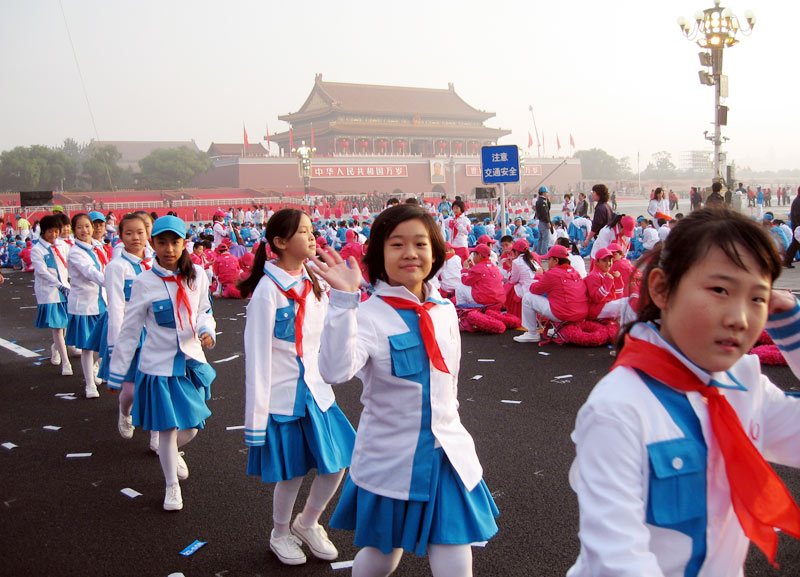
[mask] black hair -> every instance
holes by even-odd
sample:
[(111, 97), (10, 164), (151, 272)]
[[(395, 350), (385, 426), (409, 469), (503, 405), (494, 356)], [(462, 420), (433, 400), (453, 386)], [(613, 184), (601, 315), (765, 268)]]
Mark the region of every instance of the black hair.
[(453, 201), (452, 206), (456, 208), (456, 206), (460, 208), (462, 213), (466, 212), (465, 203), (459, 198), (457, 198), (457, 199)]
[(419, 201), (414, 197), (410, 197), (405, 200), (405, 204), (416, 205), (420, 204), (419, 203)]
[(513, 244), (514, 240), (513, 237), (510, 235), (505, 235), (501, 237), (500, 241), (501, 243), (506, 242), (512, 242)]
[(40, 234), (44, 235), (45, 232), (50, 229), (56, 229), (59, 231), (59, 235), (62, 227), (61, 220), (57, 215), (46, 215), (41, 219), (40, 224)]
[(118, 233), (121, 238), (121, 236), (125, 227), (125, 223), (135, 220), (139, 221), (144, 225), (146, 231), (147, 224), (141, 214), (135, 213), (127, 213), (120, 221), (118, 227)]
[[(72, 226), (70, 220), (68, 216), (62, 212), (51, 215), (57, 218), (62, 228), (68, 225)], [(43, 225), (44, 217), (40, 223), (40, 229), (44, 230), (43, 229)]]
[(597, 193), (600, 202), (607, 202), (609, 199), (609, 193), (608, 188), (605, 184), (599, 183), (601, 184), (595, 184), (592, 188), (592, 192)]
[[(768, 275), (773, 283), (781, 273), (782, 263), (770, 235), (763, 228), (739, 213), (725, 208), (704, 208), (693, 211), (674, 226), (665, 241), (658, 244), (637, 261), (628, 283), (634, 284), (640, 282), (638, 322), (654, 321), (661, 318), (661, 311), (651, 300), (649, 290), (649, 276), (656, 267), (662, 270), (666, 279), (666, 294), (670, 295), (675, 291), (684, 275), (714, 247), (719, 248), (738, 268), (747, 269), (741, 256), (742, 251), (750, 254), (762, 273)], [(634, 323), (630, 323), (620, 331), (616, 348), (621, 349), (624, 344), (624, 337)]]
[[(190, 288), (194, 288), (194, 284), (196, 279), (196, 271), (192, 260), (184, 245), (184, 249), (181, 254), (177, 263), (178, 271)], [(162, 232), (158, 236), (167, 236), (171, 240), (184, 238), (172, 231), (167, 230)], [(158, 257), (156, 254), (156, 259), (158, 262)]]
[[(309, 216), (301, 210), (290, 208), (283, 208), (274, 213), (267, 223), (266, 230), (266, 239), (272, 251), (279, 255), (280, 251), (275, 244), (275, 237), (287, 240), (296, 234), (303, 216)], [(264, 273), (264, 268), (267, 258), (265, 242), (260, 242), (255, 255), (251, 275), (237, 284), (242, 296), (246, 297), (253, 293)], [(308, 266), (304, 265), (307, 273), (312, 282), (312, 286), (315, 297), (319, 300), (322, 295), (322, 289), (318, 280)]]
[(446, 259), (446, 251), (444, 238), (436, 222), (430, 214), (418, 205), (400, 204), (382, 211), (375, 220), (370, 235), (370, 242), (362, 262), (365, 264), (370, 282), (374, 283), (378, 280), (389, 282), (385, 271), (384, 252), (384, 246), (388, 238), (398, 225), (404, 222), (415, 219), (420, 220), (427, 230), (430, 241), (433, 259), (431, 269), (423, 280), (427, 281), (433, 277), (443, 265)]
[(76, 227), (76, 223), (83, 217), (87, 218), (93, 226), (93, 222), (91, 218), (88, 214), (84, 213), (77, 213), (72, 216), (70, 223), (72, 230), (75, 231)]

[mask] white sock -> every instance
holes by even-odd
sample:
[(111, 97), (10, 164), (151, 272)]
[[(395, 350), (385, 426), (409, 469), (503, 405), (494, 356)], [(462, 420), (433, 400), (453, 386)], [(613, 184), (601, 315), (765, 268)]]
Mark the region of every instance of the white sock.
[(273, 499), (273, 518), (275, 534), (276, 537), (284, 536), (289, 534), (289, 526), (295, 502), (304, 477), (297, 477), (292, 479), (278, 482), (275, 487)]
[(178, 456), (177, 437), (177, 429), (172, 429), (159, 432), (159, 459), (167, 486), (178, 483), (177, 472), (177, 460)]
[(352, 569), (352, 577), (387, 577), (397, 569), (403, 553), (403, 550), (399, 548), (395, 549), (389, 554), (384, 554), (378, 549), (374, 547), (363, 547), (356, 555)]
[(82, 350), (81, 355), (81, 365), (84, 377), (86, 387), (91, 387), (95, 386), (94, 377), (94, 358), (95, 352), (90, 350)]
[(177, 447), (181, 447), (189, 442), (194, 439), (198, 432), (197, 428), (187, 429), (177, 431)]
[(65, 342), (65, 329), (51, 329), (54, 343), (56, 348), (61, 356), (61, 361), (62, 365), (69, 365), (68, 351)]
[(318, 523), (321, 514), (335, 493), (339, 485), (344, 474), (344, 468), (341, 471), (329, 474), (317, 475), (311, 486), (310, 492), (303, 511), (300, 518), (300, 524), (305, 527), (311, 527)]
[(428, 551), (429, 562), (433, 577), (472, 577), (472, 551), (470, 545), (456, 545), (428, 544)]

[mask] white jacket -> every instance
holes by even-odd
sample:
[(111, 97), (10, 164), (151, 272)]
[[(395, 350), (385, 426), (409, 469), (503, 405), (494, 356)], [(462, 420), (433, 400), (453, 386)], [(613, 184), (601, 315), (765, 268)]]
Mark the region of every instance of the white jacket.
[[(318, 302), (312, 291), (308, 293), (302, 331), (303, 359), (297, 357), (295, 331), (296, 312), (299, 306), (296, 301), (292, 302), (278, 290), (278, 285), (285, 291), (294, 293), (302, 291), (304, 283), (268, 261), (264, 269), (265, 274), (259, 282), (247, 307), (247, 318), (244, 332), (246, 405), (245, 410), (245, 440), (248, 445), (264, 445), (269, 413), (287, 416), (302, 416), (305, 412), (305, 394), (298, 396), (298, 381), (302, 379), (323, 413), (331, 406), (335, 398), (332, 388), (320, 377), (318, 365), (320, 341), (329, 299), (325, 293)], [(309, 278), (304, 268), (301, 279)]]
[(120, 385), (129, 367), (139, 343), (142, 327), (146, 328), (147, 334), (141, 349), (138, 370), (143, 373), (156, 376), (172, 376), (183, 375), (181, 354), (203, 363), (206, 359), (198, 336), (208, 332), (216, 342), (215, 330), (216, 323), (211, 310), (208, 278), (201, 267), (194, 265), (196, 276), (193, 287), (189, 287), (183, 282), (190, 302), (192, 313), (192, 325), (188, 321), (186, 310), (182, 304), (178, 306), (176, 284), (161, 279), (175, 274), (154, 263), (153, 268), (137, 276), (132, 285), (131, 298), (127, 305), (123, 322), (111, 359), (109, 383)]
[(36, 300), (39, 305), (63, 302), (59, 287), (69, 289), (68, 272), (66, 264), (68, 257), (67, 245), (56, 242), (56, 247), (64, 261), (63, 263), (53, 249), (51, 244), (41, 239), (31, 248), (31, 259), (34, 270), (34, 292)]
[(74, 244), (69, 253), (67, 261), (71, 283), (71, 287), (68, 299), (67, 310), (69, 314), (78, 315), (96, 315), (100, 314), (98, 298), (102, 298), (106, 302), (106, 295), (104, 287), (104, 270), (101, 262), (95, 253), (93, 244), (85, 243), (76, 239)]
[(461, 284), (461, 274), (462, 266), (461, 259), (455, 254), (446, 259), (444, 263), (435, 276), (439, 281), (441, 288), (447, 291), (451, 292), (455, 290), (455, 287)]
[(482, 471), (472, 438), (462, 424), (458, 412), (457, 387), (461, 345), (456, 309), (429, 284), (425, 286), (429, 299), (442, 305), (431, 308), (429, 312), (436, 330), (436, 340), (451, 374), (440, 372), (429, 363), (424, 367), (418, 360), (425, 353), (421, 335), (410, 330), (398, 312), (379, 297), (390, 296), (420, 302), (404, 287), (395, 287), (378, 280), (374, 295), (359, 306), (359, 294), (331, 290), (329, 311), (325, 321), (319, 364), (322, 379), (332, 383), (342, 383), (357, 375), (364, 385), (361, 400), (363, 405), (349, 474), (356, 485), (376, 494), (402, 500), (427, 500), (427, 496), (411, 494), (411, 490), (418, 478), (414, 466), (415, 453), (422, 431), (423, 386), (413, 379), (428, 370), (430, 378), (430, 429), (435, 439), (435, 446), (441, 446), (466, 488), (471, 491), (482, 478)]
[[(732, 506), (724, 461), (712, 432), (707, 406), (699, 392), (678, 393), (671, 389), (673, 397), (688, 400), (689, 408), (661, 403), (664, 387), (651, 389), (634, 369), (619, 366), (597, 384), (579, 412), (572, 437), (578, 452), (570, 472), (570, 484), (579, 497), (581, 552), (568, 577), (600, 576), (629, 577), (698, 575), (704, 577), (740, 577), (749, 546)], [(739, 417), (745, 430), (767, 460), (797, 467), (800, 463), (800, 399), (789, 397), (760, 372), (758, 357), (745, 354), (727, 373), (704, 373), (663, 340), (654, 325), (641, 323), (633, 328), (631, 335), (669, 350), (706, 383), (714, 380)], [(788, 344), (800, 340), (800, 306), (785, 319), (768, 323), (769, 332), (783, 324)], [(681, 428), (683, 416), (698, 420), (702, 430), (702, 444)], [(782, 351), (796, 375), (800, 366), (800, 351)], [(693, 550), (706, 553), (697, 571), (686, 570)], [(684, 523), (684, 533), (674, 528), (677, 523)]]
[[(113, 258), (106, 268), (104, 285), (106, 290), (108, 322), (107, 327), (107, 344), (109, 351), (113, 351), (120, 333), (127, 303), (131, 299), (132, 286), (135, 279), (140, 273), (145, 271), (146, 267), (142, 264), (142, 260), (130, 254), (123, 249), (117, 257)], [(148, 266), (153, 262), (149, 259)]]
[[(516, 295), (521, 298), (528, 292), (533, 281), (535, 274), (525, 261), (522, 254), (512, 261), (511, 269), (508, 281), (509, 284), (513, 285)], [(533, 261), (535, 267), (537, 264)]]
[(229, 238), (230, 229), (221, 222), (216, 222), (213, 226), (213, 235), (214, 233), (213, 247), (214, 249), (222, 243), (224, 239)]

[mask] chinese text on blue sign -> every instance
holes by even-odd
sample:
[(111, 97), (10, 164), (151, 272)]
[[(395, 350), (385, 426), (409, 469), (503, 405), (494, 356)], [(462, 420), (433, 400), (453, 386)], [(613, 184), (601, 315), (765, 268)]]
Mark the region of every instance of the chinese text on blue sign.
[(488, 184), (491, 183), (502, 183), (519, 182), (519, 158), (518, 147), (515, 145), (504, 145), (500, 146), (484, 146), (481, 150), (481, 167), (483, 182)]

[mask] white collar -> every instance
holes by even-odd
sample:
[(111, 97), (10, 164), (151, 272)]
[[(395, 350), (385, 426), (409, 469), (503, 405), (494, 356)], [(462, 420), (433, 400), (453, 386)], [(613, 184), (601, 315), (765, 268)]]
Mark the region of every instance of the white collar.
[[(412, 301), (416, 303), (421, 304), (417, 296), (404, 286), (393, 286), (386, 282), (379, 280), (375, 284), (375, 295), (379, 296), (396, 297)], [(430, 301), (439, 304), (452, 304), (450, 301), (443, 298), (437, 288), (429, 282), (425, 282), (423, 291), (426, 296), (425, 302)]]
[(264, 268), (264, 273), (272, 279), (283, 291), (287, 291), (303, 280), (311, 280), (304, 265), (301, 268), (301, 275), (298, 277), (292, 275), (283, 269), (279, 267), (272, 261), (266, 261)]

